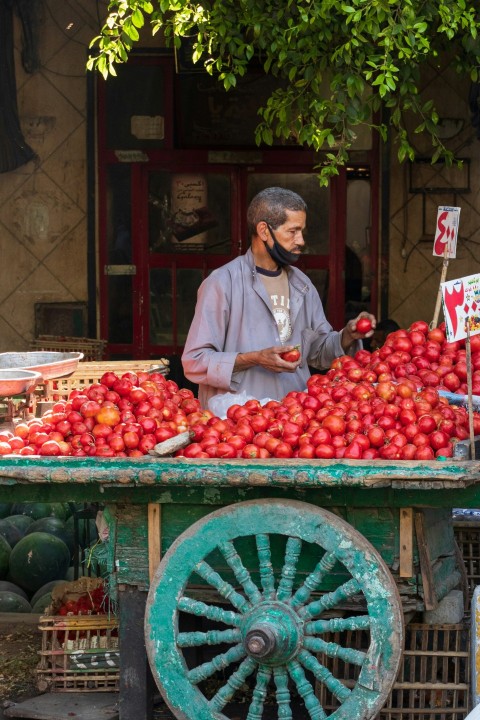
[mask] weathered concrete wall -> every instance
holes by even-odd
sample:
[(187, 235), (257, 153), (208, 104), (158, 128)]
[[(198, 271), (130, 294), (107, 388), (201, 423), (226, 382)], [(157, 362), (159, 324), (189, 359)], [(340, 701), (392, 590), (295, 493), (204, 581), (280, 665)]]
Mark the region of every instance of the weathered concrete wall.
[[(426, 163), (422, 173), (426, 186), (453, 188), (439, 194), (428, 192), (424, 194), (410, 192), (410, 169), (408, 163), (399, 166), (396, 155), (398, 147), (392, 142), (391, 166), (390, 219), (389, 290), (389, 315), (404, 328), (417, 318), (431, 322), (434, 312), (443, 261), (432, 254), (438, 205), (461, 206), (457, 259), (449, 261), (447, 280), (479, 272), (480, 266), (480, 142), (471, 123), (468, 102), (470, 80), (457, 74), (447, 62), (443, 68), (432, 66), (424, 73), (423, 100), (434, 98), (444, 129), (446, 147), (454, 151), (456, 156), (470, 160), (470, 193), (455, 193), (455, 186), (463, 185), (467, 177), (466, 167), (462, 171), (451, 168), (440, 171)], [(431, 150), (424, 136), (410, 132), (418, 157), (431, 156)]]
[(87, 300), (86, 240), (86, 79), (85, 64), (87, 47), (97, 28), (96, 3), (92, 0), (46, 0), (41, 9), (40, 25), (38, 29), (40, 69), (31, 75), (24, 72), (21, 62), (21, 36), (19, 22), (15, 23), (16, 70), (20, 121), (25, 139), (39, 157), (16, 171), (0, 174), (0, 251), (2, 259), (0, 274), (0, 350), (24, 350), (34, 335), (34, 302), (67, 302)]

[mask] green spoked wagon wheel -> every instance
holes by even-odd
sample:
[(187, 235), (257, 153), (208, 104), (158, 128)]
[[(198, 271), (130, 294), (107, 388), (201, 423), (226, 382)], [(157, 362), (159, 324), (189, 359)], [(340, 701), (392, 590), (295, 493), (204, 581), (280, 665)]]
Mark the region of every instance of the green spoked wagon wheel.
[[(194, 524), (174, 542), (159, 565), (149, 592), (145, 621), (146, 646), (151, 668), (161, 693), (178, 720), (221, 720), (239, 715), (237, 702), (243, 702), (242, 720), (260, 720), (267, 716), (290, 720), (295, 717), (295, 706), (300, 708), (300, 717), (315, 720), (361, 720), (375, 716), (382, 706), (394, 682), (402, 652), (403, 616), (396, 586), (380, 555), (361, 534), (338, 516), (312, 505), (296, 501), (264, 500), (236, 504), (216, 511)], [(355, 680), (350, 682), (335, 676), (333, 659), (356, 667)], [(364, 632), (367, 640), (360, 649), (349, 647), (339, 639), (353, 632)], [(185, 628), (185, 619), (198, 617), (202, 630)], [(335, 704), (323, 707), (319, 690), (322, 686)], [(321, 591), (333, 576), (342, 579), (328, 591)], [(200, 600), (195, 590), (202, 582), (206, 589)], [(303, 558), (310, 557), (310, 568), (305, 572)]]

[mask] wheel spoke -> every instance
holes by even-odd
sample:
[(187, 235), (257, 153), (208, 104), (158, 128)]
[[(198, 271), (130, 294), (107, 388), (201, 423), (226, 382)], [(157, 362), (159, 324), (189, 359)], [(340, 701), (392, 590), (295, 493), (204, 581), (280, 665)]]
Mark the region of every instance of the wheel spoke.
[(224, 643), (237, 643), (241, 641), (241, 633), (239, 629), (230, 629), (225, 631), (214, 630), (203, 632), (183, 632), (178, 634), (177, 643), (178, 647), (190, 647), (206, 645), (214, 645)]
[(369, 615), (365, 615), (361, 616), (354, 616), (347, 618), (334, 618), (327, 620), (318, 620), (308, 622), (305, 626), (305, 633), (310, 635), (334, 632), (351, 631), (362, 630), (370, 628), (371, 621)]
[(263, 590), (264, 599), (274, 599), (275, 595), (275, 583), (273, 569), (271, 561), (271, 556), (269, 536), (265, 534), (258, 534), (256, 537), (257, 550), (259, 559), (259, 569), (261, 582)]
[(236, 550), (232, 541), (225, 541), (218, 546), (226, 561), (234, 573), (236, 579), (242, 586), (247, 596), (253, 604), (261, 603), (261, 593), (251, 578), (249, 571), (244, 565), (239, 555)]
[(252, 658), (247, 657), (238, 668), (229, 678), (226, 683), (226, 685), (219, 689), (210, 701), (209, 704), (213, 712), (220, 712), (242, 686), (247, 677), (252, 673), (257, 666), (256, 662)]
[(195, 572), (209, 584), (217, 590), (219, 594), (227, 600), (240, 612), (245, 613), (251, 608), (251, 604), (240, 594), (234, 588), (231, 584), (223, 579), (220, 574), (213, 569), (207, 562), (203, 561), (195, 565)]
[(335, 696), (341, 703), (345, 702), (351, 694), (351, 692), (341, 681), (334, 677), (330, 671), (318, 662), (318, 660), (311, 654), (305, 650), (300, 650), (298, 657), (299, 660), (307, 670), (313, 673), (317, 680), (323, 683)]
[(290, 703), (290, 692), (288, 686), (288, 675), (286, 671), (283, 667), (276, 667), (274, 670), (274, 679), (276, 687), (276, 699), (278, 707), (278, 720), (292, 720), (292, 713)]
[(293, 585), (295, 579), (297, 566), (302, 546), (302, 542), (299, 538), (293, 537), (289, 537), (286, 545), (284, 565), (282, 569), (277, 592), (277, 600), (285, 602), (291, 597)]
[(287, 667), (290, 675), (296, 686), (298, 691), (304, 702), (306, 708), (311, 720), (326, 720), (327, 716), (322, 707), (317, 697), (315, 696), (313, 687), (306, 677), (302, 667), (298, 661), (292, 660)]
[(324, 611), (332, 608), (356, 594), (361, 590), (359, 583), (353, 578), (339, 586), (335, 591), (324, 594), (321, 598), (298, 610), (298, 614), (305, 618), (312, 618), (319, 615)]
[(327, 573), (331, 572), (336, 562), (336, 556), (332, 553), (325, 553), (322, 558), (316, 566), (312, 573), (308, 575), (301, 587), (299, 587), (292, 599), (291, 604), (293, 608), (303, 605), (307, 602), (312, 592), (318, 589), (321, 584), (323, 579)]
[(253, 699), (250, 705), (247, 720), (262, 720), (264, 702), (266, 697), (268, 685), (271, 677), (272, 671), (271, 669), (265, 666), (259, 666), (256, 683), (253, 693)]
[(232, 663), (242, 659), (246, 653), (242, 644), (238, 644), (224, 653), (216, 656), (213, 660), (204, 663), (194, 668), (187, 673), (188, 680), (193, 684), (197, 684), (200, 682), (205, 680), (216, 672), (224, 669)]
[(221, 622), (225, 624), (237, 627), (241, 624), (242, 616), (232, 611), (229, 611), (214, 605), (211, 605), (183, 596), (179, 599), (177, 607), (181, 611), (198, 616), (204, 617), (215, 622)]
[(336, 643), (330, 642), (326, 642), (320, 638), (306, 637), (308, 638), (304, 638), (303, 646), (307, 649), (319, 653), (317, 652), (323, 653), (329, 657), (333, 658), (337, 657), (345, 662), (357, 665), (361, 667), (365, 661), (366, 655), (364, 652), (350, 648), (345, 648)]

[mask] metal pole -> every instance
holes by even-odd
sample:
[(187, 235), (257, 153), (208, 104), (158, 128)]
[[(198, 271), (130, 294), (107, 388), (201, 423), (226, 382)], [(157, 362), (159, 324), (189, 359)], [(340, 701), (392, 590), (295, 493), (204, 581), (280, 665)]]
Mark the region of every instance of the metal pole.
[(468, 394), (468, 405), (469, 427), (471, 454), (471, 459), (475, 461), (475, 441), (474, 437), (473, 414), (472, 385), (471, 347), (470, 338), (470, 327), (469, 316), (466, 319), (467, 328), (466, 347), (467, 382)]

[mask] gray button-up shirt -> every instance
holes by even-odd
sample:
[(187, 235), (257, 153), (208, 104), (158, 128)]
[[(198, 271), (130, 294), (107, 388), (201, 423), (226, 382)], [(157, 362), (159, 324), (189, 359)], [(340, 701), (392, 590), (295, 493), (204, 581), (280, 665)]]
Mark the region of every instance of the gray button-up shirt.
[[(253, 254), (249, 248), (245, 255), (236, 258), (224, 266), (212, 272), (199, 288), (195, 314), (188, 334), (182, 359), (185, 376), (200, 387), (198, 396), (203, 408), (207, 408), (209, 399), (215, 395), (229, 392), (238, 393), (243, 392), (259, 399), (266, 398), (281, 400), (290, 390), (305, 390), (310, 373), (308, 366), (323, 369), (328, 367), (335, 358), (345, 354), (341, 344), (341, 333), (334, 331), (326, 319), (318, 292), (305, 274), (293, 266), (287, 266), (290, 297), (290, 318), (293, 330), (288, 345), (300, 345), (303, 360), (295, 373), (275, 373), (257, 365), (241, 372), (232, 372), (237, 354), (255, 351), (281, 344), (278, 329), (264, 284), (256, 272)], [(354, 352), (362, 346), (357, 341), (349, 352)]]

